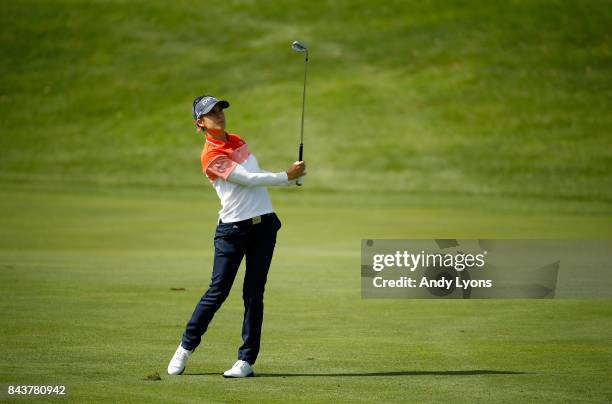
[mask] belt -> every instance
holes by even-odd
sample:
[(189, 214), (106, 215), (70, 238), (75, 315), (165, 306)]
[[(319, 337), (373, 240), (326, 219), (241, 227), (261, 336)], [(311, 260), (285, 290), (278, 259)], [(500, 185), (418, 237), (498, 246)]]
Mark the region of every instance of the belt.
[(228, 223), (236, 225), (252, 224), (253, 225), (261, 223), (265, 218), (268, 218), (276, 214), (272, 212), (266, 214), (253, 217), (245, 220), (234, 222), (223, 222), (220, 218), (218, 223), (221, 224)]

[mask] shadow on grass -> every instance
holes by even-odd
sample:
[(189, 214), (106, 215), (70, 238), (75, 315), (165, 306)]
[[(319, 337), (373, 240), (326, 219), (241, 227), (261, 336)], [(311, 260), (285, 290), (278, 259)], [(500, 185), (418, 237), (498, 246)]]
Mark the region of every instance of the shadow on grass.
[[(348, 377), (362, 377), (373, 376), (377, 377), (394, 376), (462, 376), (485, 375), (516, 375), (525, 374), (525, 372), (494, 370), (448, 370), (446, 371), (399, 371), (381, 372), (327, 373), (256, 373), (254, 377)], [(193, 376), (216, 375), (220, 373), (192, 373), (187, 375)]]

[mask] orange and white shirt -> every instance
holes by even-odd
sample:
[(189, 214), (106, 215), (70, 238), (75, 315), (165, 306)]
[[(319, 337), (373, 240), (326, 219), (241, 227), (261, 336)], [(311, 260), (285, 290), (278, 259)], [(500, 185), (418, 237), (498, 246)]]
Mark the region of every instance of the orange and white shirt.
[(246, 143), (239, 135), (226, 133), (227, 141), (221, 141), (206, 134), (206, 141), (201, 156), (202, 170), (214, 187), (220, 199), (222, 207), (218, 214), (223, 222), (234, 222), (249, 219), (256, 216), (274, 212), (266, 186), (281, 186), (295, 184), (295, 180), (289, 181), (286, 172), (271, 173), (259, 167), (257, 159), (250, 152)]

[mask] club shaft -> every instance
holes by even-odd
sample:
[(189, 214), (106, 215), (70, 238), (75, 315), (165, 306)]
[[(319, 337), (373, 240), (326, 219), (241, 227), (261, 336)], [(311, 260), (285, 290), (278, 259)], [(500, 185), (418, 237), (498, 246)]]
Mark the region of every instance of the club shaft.
[(305, 102), (306, 92), (307, 71), (308, 53), (306, 53), (305, 58), (304, 76), (303, 89), (302, 111), (301, 120), (300, 144), (300, 160), (302, 160), (302, 154), (304, 127)]
[[(303, 144), (304, 126), (305, 104), (306, 91), (307, 71), (308, 54), (307, 50), (305, 56), (304, 79), (303, 88), (302, 111), (301, 120), (300, 137), (300, 141), (298, 153), (298, 161), (303, 161)], [(299, 177), (296, 182), (296, 185), (301, 186), (303, 183), (303, 177)]]

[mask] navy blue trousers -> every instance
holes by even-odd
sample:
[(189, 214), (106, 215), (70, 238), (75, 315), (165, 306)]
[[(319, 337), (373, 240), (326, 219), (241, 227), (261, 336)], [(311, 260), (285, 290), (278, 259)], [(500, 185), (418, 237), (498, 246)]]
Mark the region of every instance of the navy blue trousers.
[(265, 285), (275, 246), (277, 232), (281, 227), (281, 223), (275, 213), (261, 216), (261, 222), (255, 223), (251, 220), (232, 223), (219, 223), (216, 229), (214, 242), (215, 250), (213, 270), (209, 287), (196, 306), (191, 318), (187, 324), (182, 339), (182, 347), (191, 351), (200, 344), (202, 336), (206, 331), (214, 315), (228, 296), (242, 260), (246, 255), (246, 269), (243, 286), (244, 314), (242, 333), (243, 344), (238, 351), (238, 359), (254, 364), (259, 353), (263, 318), (263, 302)]

